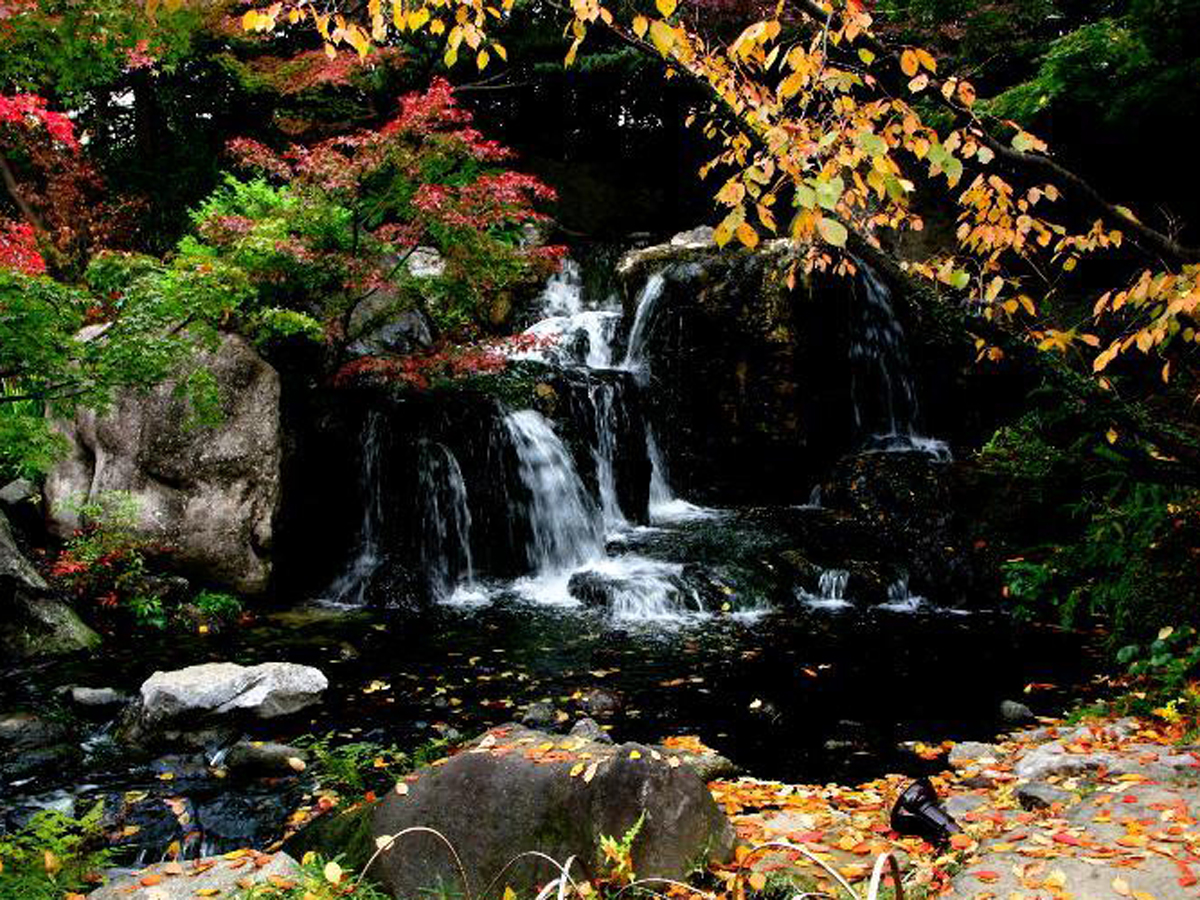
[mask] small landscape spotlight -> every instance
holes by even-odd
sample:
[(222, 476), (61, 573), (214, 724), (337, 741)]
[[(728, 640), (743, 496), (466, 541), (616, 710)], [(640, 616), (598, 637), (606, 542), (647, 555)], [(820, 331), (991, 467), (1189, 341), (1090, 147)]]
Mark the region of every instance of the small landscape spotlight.
[(919, 778), (910, 783), (899, 796), (891, 811), (890, 823), (892, 830), (902, 834), (920, 837), (935, 845), (946, 844), (952, 834), (961, 833), (962, 829), (941, 805), (935, 789), (927, 778)]

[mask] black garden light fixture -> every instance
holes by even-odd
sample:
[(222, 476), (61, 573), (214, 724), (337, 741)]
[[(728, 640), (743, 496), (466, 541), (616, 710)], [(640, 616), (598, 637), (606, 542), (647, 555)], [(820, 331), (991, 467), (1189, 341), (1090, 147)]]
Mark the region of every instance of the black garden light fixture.
[(920, 778), (911, 782), (898, 797), (891, 811), (890, 822), (891, 828), (898, 833), (920, 837), (935, 845), (946, 844), (953, 834), (961, 833), (962, 829), (941, 805), (935, 789), (927, 778)]

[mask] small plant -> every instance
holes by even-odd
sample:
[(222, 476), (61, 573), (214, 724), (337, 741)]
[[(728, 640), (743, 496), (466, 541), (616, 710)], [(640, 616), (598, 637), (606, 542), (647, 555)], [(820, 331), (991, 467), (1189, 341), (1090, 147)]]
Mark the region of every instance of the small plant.
[(618, 886), (624, 886), (633, 882), (635, 878), (632, 856), (632, 847), (645, 822), (644, 810), (637, 820), (619, 840), (611, 836), (605, 835), (601, 836), (600, 845), (608, 867), (608, 875), (604, 880)]
[(107, 848), (102, 826), (103, 802), (97, 802), (81, 819), (75, 819), (53, 810), (40, 811), (19, 832), (0, 836), (0, 900), (60, 900), (66, 894), (89, 890), (100, 881), (103, 869), (110, 864), (111, 851)]
[(1127, 670), (1149, 702), (1163, 704), (1160, 708), (1153, 710), (1154, 714), (1173, 724), (1200, 711), (1200, 686), (1193, 679), (1200, 669), (1200, 640), (1195, 629), (1190, 627), (1165, 627), (1160, 630), (1154, 641), (1147, 645), (1130, 644), (1122, 648), (1117, 655), (1118, 662), (1127, 665)]
[(393, 745), (386, 746), (366, 741), (337, 744), (334, 731), (322, 737), (304, 736), (294, 743), (309, 752), (312, 759), (313, 773), (323, 790), (336, 793), (340, 800), (348, 799), (354, 801), (375, 791), (384, 791), (402, 775), (411, 770), (418, 755), (424, 748), (411, 757)]
[(136, 498), (126, 491), (107, 491), (88, 501), (75, 503), (73, 507), (80, 519), (80, 526), (52, 566), (51, 575), (78, 597), (93, 604), (100, 613), (126, 609), (138, 624), (151, 624), (155, 627), (165, 627), (165, 616), (162, 612), (160, 598), (142, 590), (147, 552), (160, 548), (137, 532), (139, 506)]
[(204, 619), (214, 621), (235, 622), (243, 615), (243, 605), (237, 597), (227, 593), (205, 590), (196, 595), (192, 602)]
[(238, 896), (239, 900), (338, 900), (349, 897), (355, 900), (390, 900), (390, 896), (343, 867), (340, 857), (329, 860), (311, 851), (302, 858), (300, 871), (295, 878), (277, 877), (245, 889)]

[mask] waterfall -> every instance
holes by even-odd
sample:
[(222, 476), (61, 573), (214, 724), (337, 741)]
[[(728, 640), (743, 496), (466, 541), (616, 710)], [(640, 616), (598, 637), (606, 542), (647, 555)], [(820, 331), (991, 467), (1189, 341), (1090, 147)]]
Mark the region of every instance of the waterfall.
[(869, 450), (919, 450), (940, 458), (949, 457), (949, 451), (944, 442), (919, 435), (916, 429), (919, 413), (919, 405), (911, 373), (904, 332), (892, 306), (890, 289), (870, 267), (860, 262), (862, 293), (857, 330), (850, 346), (852, 407), (856, 429), (865, 436)]
[(654, 273), (648, 278), (637, 299), (634, 319), (631, 329), (622, 368), (633, 372), (641, 383), (648, 377), (648, 369), (646, 357), (646, 348), (654, 318), (663, 295), (666, 282), (665, 272), (660, 271)]
[(880, 604), (879, 609), (897, 612), (915, 612), (924, 605), (924, 598), (910, 593), (907, 576), (902, 576), (888, 586), (888, 603)]
[(605, 527), (611, 529), (627, 525), (627, 521), (620, 507), (616, 486), (615, 461), (617, 438), (617, 417), (616, 388), (613, 384), (591, 383), (587, 391), (593, 407), (595, 424), (595, 442), (593, 449), (599, 498)]
[(800, 594), (808, 606), (817, 608), (836, 609), (847, 607), (851, 605), (846, 596), (850, 575), (849, 571), (837, 569), (828, 569), (821, 572), (818, 579), (818, 592), (815, 596), (805, 593)]
[(374, 574), (382, 562), (379, 544), (379, 534), (382, 522), (382, 498), (380, 487), (383, 415), (373, 410), (367, 413), (361, 444), (361, 464), (359, 476), (359, 490), (364, 499), (362, 520), (359, 528), (357, 556), (329, 588), (326, 599), (335, 604), (361, 606), (366, 602), (366, 591)]
[(599, 557), (602, 552), (602, 536), (601, 520), (567, 450), (546, 419), (535, 410), (522, 410), (507, 415), (503, 420), (517, 454), (520, 478), (530, 495), (527, 512), (531, 533), (526, 552), (530, 565), (538, 574), (561, 573), (588, 560)]
[(566, 258), (562, 263), (559, 271), (549, 278), (540, 298), (543, 317), (570, 317), (582, 311), (583, 280), (581, 267), (574, 259)]
[(444, 444), (423, 439), (419, 449), (418, 483), (422, 513), (422, 538), (421, 555), (435, 598), (442, 600), (451, 598), (461, 584), (468, 593), (474, 593), (474, 570), (470, 541), (471, 519), (465, 482), (457, 458)]

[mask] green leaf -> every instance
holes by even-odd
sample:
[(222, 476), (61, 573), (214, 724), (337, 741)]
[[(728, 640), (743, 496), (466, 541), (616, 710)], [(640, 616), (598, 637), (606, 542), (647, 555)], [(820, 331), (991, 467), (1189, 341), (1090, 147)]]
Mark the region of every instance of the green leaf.
[(817, 220), (817, 230), (826, 242), (837, 247), (844, 247), (848, 238), (848, 232), (845, 226), (833, 219), (823, 217)]

